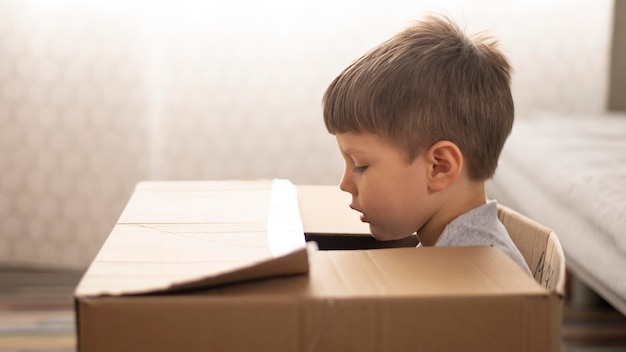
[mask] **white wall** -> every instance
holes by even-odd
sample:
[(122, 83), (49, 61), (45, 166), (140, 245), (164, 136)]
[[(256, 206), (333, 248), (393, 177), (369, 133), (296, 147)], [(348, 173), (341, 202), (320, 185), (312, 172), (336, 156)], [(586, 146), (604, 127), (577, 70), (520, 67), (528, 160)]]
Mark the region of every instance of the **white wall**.
[(136, 182), (145, 179), (289, 178), (296, 183), (337, 183), (343, 165), (331, 136), (326, 133), (321, 119), (321, 96), (328, 83), (353, 60), (427, 11), (446, 12), (471, 32), (487, 30), (501, 39), (502, 48), (509, 56), (515, 69), (513, 88), (519, 119), (541, 109), (578, 112), (597, 112), (605, 109), (612, 0), (461, 1), (303, 0), (231, 1), (36, 1), (4, 0), (0, 2), (0, 263), (83, 267), (89, 263), (121, 212)]

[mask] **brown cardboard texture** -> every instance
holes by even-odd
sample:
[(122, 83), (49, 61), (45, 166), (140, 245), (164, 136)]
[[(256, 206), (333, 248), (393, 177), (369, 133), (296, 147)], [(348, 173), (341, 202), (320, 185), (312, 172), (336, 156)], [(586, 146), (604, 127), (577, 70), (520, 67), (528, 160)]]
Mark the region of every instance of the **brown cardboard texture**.
[[(539, 285), (505, 255), (491, 247), (437, 248), (396, 248), (388, 249), (321, 251), (305, 247), (295, 187), (286, 180), (268, 181), (174, 182), (149, 182), (138, 185), (119, 221), (82, 280), (75, 293), (79, 351), (363, 351), (559, 351), (562, 296)], [(276, 249), (277, 239), (270, 239), (272, 231), (290, 245)], [(309, 218), (308, 208), (303, 207), (302, 218)]]
[(81, 351), (414, 351), (558, 351), (559, 339), (553, 328), (560, 323), (557, 309), (559, 298), (544, 290), (504, 255), (491, 247), (467, 247), (463, 248), (407, 248), (349, 251), (313, 251), (310, 256), (310, 274), (261, 280), (184, 293), (117, 297), (77, 296), (79, 346)]
[(308, 265), (305, 240), (297, 204), (297, 191), (294, 185), (284, 180), (267, 181), (171, 182), (144, 182), (139, 184), (114, 228), (77, 288), (77, 293), (81, 295), (116, 295), (179, 290), (275, 275), (304, 273), (308, 272)]

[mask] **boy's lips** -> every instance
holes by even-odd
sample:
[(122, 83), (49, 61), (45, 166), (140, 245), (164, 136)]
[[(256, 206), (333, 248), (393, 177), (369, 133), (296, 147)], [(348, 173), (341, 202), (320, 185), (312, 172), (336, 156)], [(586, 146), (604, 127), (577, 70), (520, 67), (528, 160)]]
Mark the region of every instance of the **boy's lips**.
[(350, 204), (350, 208), (360, 213), (361, 213), (360, 218), (361, 221), (364, 222), (368, 222), (368, 219), (365, 213), (361, 211), (357, 208), (351, 205)]

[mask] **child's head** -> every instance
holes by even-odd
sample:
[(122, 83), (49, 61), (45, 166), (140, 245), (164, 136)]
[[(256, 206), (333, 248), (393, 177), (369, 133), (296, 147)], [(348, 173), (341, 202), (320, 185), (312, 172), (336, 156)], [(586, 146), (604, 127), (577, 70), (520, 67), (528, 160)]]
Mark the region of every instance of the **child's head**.
[(510, 91), (510, 67), (505, 57), (496, 49), (495, 42), (481, 37), (468, 38), (447, 18), (430, 16), (401, 32), (366, 54), (347, 68), (330, 84), (323, 98), (325, 123), (329, 132), (336, 135), (338, 144), (346, 162), (346, 168), (339, 187), (352, 194), (352, 208), (362, 213), (361, 220), (370, 224), (371, 234), (380, 239), (398, 239), (417, 231), (419, 241), (426, 245), (433, 244), (446, 226), (453, 218), (485, 202), (484, 181), (494, 174), (502, 147), (511, 130), (513, 121), (513, 103)]
[(457, 145), (463, 155), (465, 172), (471, 180), (483, 181), (493, 176), (502, 147), (512, 128), (514, 111), (510, 87), (511, 68), (506, 58), (496, 47), (496, 41), (480, 36), (468, 37), (453, 23), (445, 17), (427, 16), (367, 53), (348, 67), (330, 84), (323, 98), (325, 124), (330, 133), (365, 132), (376, 134), (400, 148), (409, 162), (439, 141), (449, 141)]

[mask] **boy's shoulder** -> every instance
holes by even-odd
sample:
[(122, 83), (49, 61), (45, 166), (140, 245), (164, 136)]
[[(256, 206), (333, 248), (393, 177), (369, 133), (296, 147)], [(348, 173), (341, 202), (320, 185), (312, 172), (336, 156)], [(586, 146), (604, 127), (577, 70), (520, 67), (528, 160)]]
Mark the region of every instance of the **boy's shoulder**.
[(510, 237), (506, 229), (497, 216), (497, 203), (494, 199), (485, 204), (475, 208), (461, 215), (448, 224), (439, 238), (435, 246), (474, 246), (487, 245), (492, 246), (500, 250), (506, 254), (530, 275), (530, 270), (520, 251)]
[(448, 224), (439, 238), (436, 245), (441, 246), (481, 245), (493, 241), (494, 238), (499, 238), (503, 236), (508, 237), (508, 233), (497, 217), (497, 203), (494, 199), (480, 206), (470, 210), (456, 218)]

